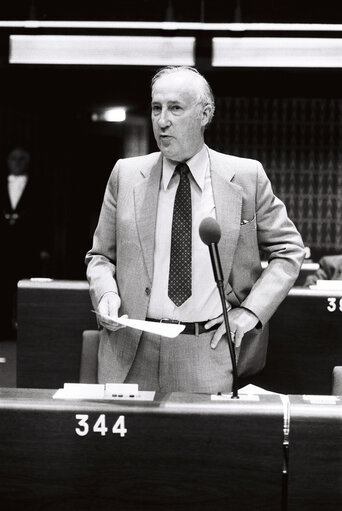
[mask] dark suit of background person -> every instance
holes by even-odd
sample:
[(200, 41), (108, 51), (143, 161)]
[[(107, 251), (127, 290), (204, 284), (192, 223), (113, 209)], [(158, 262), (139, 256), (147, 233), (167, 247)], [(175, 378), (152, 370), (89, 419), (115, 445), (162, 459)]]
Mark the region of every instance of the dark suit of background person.
[(304, 285), (308, 287), (308, 286), (316, 284), (317, 280), (342, 280), (342, 255), (331, 255), (322, 257), (319, 261), (319, 269), (313, 274), (307, 277)]
[[(42, 225), (46, 212), (42, 206), (42, 199), (37, 186), (29, 172), (30, 162), (30, 154), (22, 148), (16, 148), (9, 153), (7, 160), (7, 169), (2, 178), (0, 201), (1, 214), (0, 221), (0, 229), (1, 249), (0, 253), (2, 307), (1, 318), (1, 334), (4, 339), (16, 338), (16, 290), (18, 279), (39, 276), (41, 267), (41, 252), (44, 248)], [(17, 188), (18, 192), (13, 192), (11, 201), (9, 187)], [(19, 179), (19, 183), (14, 182)]]
[[(108, 182), (92, 248), (86, 256), (88, 278), (93, 306), (103, 314), (110, 314), (114, 317), (125, 314), (132, 318), (144, 319), (149, 317), (154, 283), (158, 276), (154, 263), (159, 234), (155, 235), (158, 206), (160, 202), (163, 156), (175, 162), (187, 160), (203, 146), (204, 127), (210, 122), (214, 109), (213, 100), (203, 99), (203, 78), (192, 70), (181, 70), (166, 70), (152, 82), (152, 119), (155, 138), (161, 151), (144, 156), (120, 160), (116, 163)], [(216, 218), (223, 231), (219, 245), (225, 279), (225, 292), (227, 301), (232, 307), (229, 313), (230, 325), (236, 345), (242, 344), (237, 350), (239, 375), (246, 376), (260, 371), (265, 364), (268, 336), (268, 321), (296, 280), (304, 255), (301, 237), (288, 217), (283, 203), (274, 196), (270, 183), (260, 162), (222, 154), (207, 148)], [(98, 382), (133, 382), (141, 384), (148, 390), (203, 392), (230, 391), (232, 383), (230, 358), (221, 311), (217, 306), (216, 314), (191, 320), (208, 322), (207, 326), (218, 329), (197, 336), (180, 334), (176, 339), (159, 338), (153, 345), (153, 336), (128, 328), (112, 332), (105, 328), (101, 331)], [(201, 276), (205, 284), (215, 285), (207, 247), (203, 245), (208, 254)], [(267, 256), (269, 264), (263, 272), (260, 261), (260, 250)], [(189, 110), (193, 116), (185, 131), (184, 123), (189, 122)], [(154, 371), (159, 371), (157, 379), (149, 376)], [(198, 225), (193, 231), (193, 238), (198, 236)], [(107, 323), (102, 317), (101, 324), (106, 327)], [(181, 318), (176, 310), (175, 319)]]

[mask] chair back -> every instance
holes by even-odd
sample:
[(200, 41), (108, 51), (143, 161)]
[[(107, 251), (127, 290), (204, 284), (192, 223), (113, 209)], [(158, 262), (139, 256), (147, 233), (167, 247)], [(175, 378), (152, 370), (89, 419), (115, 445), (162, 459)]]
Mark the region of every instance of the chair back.
[(80, 377), (79, 379), (80, 383), (97, 383), (98, 354), (99, 340), (99, 332), (96, 330), (85, 330), (82, 334), (82, 345), (81, 354), (80, 373)]
[(335, 366), (333, 370), (332, 390), (332, 394), (335, 395), (342, 395), (342, 366)]

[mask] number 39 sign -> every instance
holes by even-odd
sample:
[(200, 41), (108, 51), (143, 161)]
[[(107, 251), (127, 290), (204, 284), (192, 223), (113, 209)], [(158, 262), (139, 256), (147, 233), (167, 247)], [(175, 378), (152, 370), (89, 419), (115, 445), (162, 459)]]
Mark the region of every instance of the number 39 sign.
[(342, 312), (342, 298), (339, 299), (330, 297), (332, 298), (330, 298), (327, 299), (328, 302), (327, 309), (330, 312), (334, 312), (338, 310), (341, 312)]

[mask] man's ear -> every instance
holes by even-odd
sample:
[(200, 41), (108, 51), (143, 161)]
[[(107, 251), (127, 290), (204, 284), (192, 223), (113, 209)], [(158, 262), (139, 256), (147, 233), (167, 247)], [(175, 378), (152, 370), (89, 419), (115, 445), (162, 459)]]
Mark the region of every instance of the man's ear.
[(211, 105), (208, 104), (203, 108), (202, 113), (201, 123), (202, 127), (206, 127), (210, 121), (212, 109)]

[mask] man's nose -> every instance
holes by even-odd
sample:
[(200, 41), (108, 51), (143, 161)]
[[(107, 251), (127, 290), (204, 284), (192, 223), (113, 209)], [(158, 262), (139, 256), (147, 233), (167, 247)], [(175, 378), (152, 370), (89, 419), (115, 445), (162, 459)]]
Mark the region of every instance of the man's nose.
[(169, 117), (169, 113), (167, 109), (162, 109), (158, 120), (158, 124), (160, 128), (165, 128), (169, 126), (170, 126), (171, 122)]

